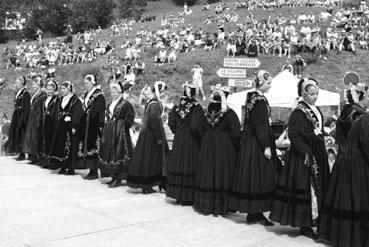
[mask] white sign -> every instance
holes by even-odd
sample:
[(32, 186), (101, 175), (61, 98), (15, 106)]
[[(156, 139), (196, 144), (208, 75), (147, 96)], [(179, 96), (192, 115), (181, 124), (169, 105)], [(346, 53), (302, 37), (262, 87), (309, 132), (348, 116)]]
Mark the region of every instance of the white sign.
[(251, 80), (239, 79), (228, 79), (228, 86), (232, 87), (236, 87), (251, 88), (253, 87), (253, 82)]
[(255, 58), (224, 58), (223, 65), (225, 67), (244, 68), (257, 68), (260, 66), (260, 62), (259, 59)]
[(219, 77), (226, 78), (246, 78), (246, 69), (241, 69), (225, 68), (221, 68), (216, 72)]

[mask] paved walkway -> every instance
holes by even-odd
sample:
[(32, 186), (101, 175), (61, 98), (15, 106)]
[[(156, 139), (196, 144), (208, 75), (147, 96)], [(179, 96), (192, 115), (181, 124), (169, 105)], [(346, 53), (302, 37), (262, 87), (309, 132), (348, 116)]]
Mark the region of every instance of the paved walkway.
[[(140, 191), (129, 189), (124, 186), (113, 189), (109, 189), (98, 181), (84, 181), (79, 175), (73, 176), (65, 176), (53, 174), (47, 170), (21, 162), (17, 162), (11, 157), (0, 158), (0, 247), (75, 247), (79, 246), (100, 247), (146, 246), (151, 247), (188, 247), (251, 246), (255, 247), (286, 246), (296, 247), (301, 246), (311, 247), (324, 245), (315, 243), (311, 240), (297, 235), (297, 230), (289, 228), (273, 227), (268, 229), (259, 225), (248, 226), (244, 222), (244, 215), (231, 214), (228, 218), (199, 215), (193, 211), (191, 207), (175, 206), (172, 201), (165, 199), (164, 193), (156, 193), (144, 196)], [(78, 171), (84, 175), (87, 171)]]

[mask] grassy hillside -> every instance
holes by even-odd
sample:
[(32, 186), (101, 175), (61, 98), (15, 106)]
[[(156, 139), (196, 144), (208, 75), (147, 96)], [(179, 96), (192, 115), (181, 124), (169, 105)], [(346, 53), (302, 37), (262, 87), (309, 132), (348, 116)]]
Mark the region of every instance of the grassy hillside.
[[(191, 79), (192, 75), (190, 71), (196, 62), (200, 63), (204, 69), (204, 89), (208, 94), (210, 85), (218, 82), (222, 82), (226, 83), (226, 80), (219, 79), (215, 73), (222, 64), (225, 55), (225, 47), (209, 52), (202, 50), (191, 51), (186, 54), (182, 54), (178, 55), (178, 61), (172, 64), (156, 67), (153, 63), (153, 50), (142, 55), (147, 68), (147, 72), (145, 77), (139, 77), (137, 81), (138, 86), (133, 90), (131, 102), (137, 102), (137, 98), (143, 84), (157, 80), (165, 80), (169, 86), (169, 92), (170, 98), (174, 100), (178, 98), (181, 91), (181, 86), (184, 81)], [(307, 61), (313, 61), (304, 71), (303, 76), (316, 78), (321, 84), (322, 88), (334, 91), (339, 91), (342, 87), (342, 77), (346, 71), (351, 70), (357, 71), (365, 82), (369, 79), (369, 73), (368, 58), (369, 52), (358, 50), (356, 57), (351, 53), (344, 52), (338, 55), (334, 51), (329, 54), (328, 61), (323, 60), (317, 61), (313, 60), (310, 54), (302, 54)], [(101, 69), (106, 63), (106, 58), (102, 57), (92, 64), (82, 64), (61, 66), (57, 67), (57, 74), (56, 78), (58, 81), (71, 80), (77, 84), (77, 91), (82, 92), (81, 84), (83, 72), (91, 67), (96, 67)], [(163, 0), (156, 2), (149, 2), (147, 9), (147, 14), (157, 16), (156, 22), (139, 23), (134, 25), (134, 29), (138, 29), (142, 26), (147, 26), (152, 30), (157, 29), (160, 25), (161, 18), (165, 15), (167, 16), (171, 14), (175, 16), (181, 8), (173, 5), (171, 0)], [(279, 11), (253, 11), (254, 17), (266, 19), (270, 16), (275, 16), (280, 13), (288, 18), (293, 14), (298, 14), (303, 11), (317, 14), (321, 12), (321, 9), (315, 8), (284, 8)], [(266, 55), (262, 55), (258, 58), (261, 62), (260, 69), (265, 69), (276, 75), (279, 71), (282, 63), (286, 61), (286, 57), (279, 58), (276, 56)], [(214, 11), (204, 12), (201, 11), (201, 5), (197, 5), (192, 7), (194, 13), (190, 16), (186, 18), (185, 25), (191, 24), (195, 28), (199, 27), (208, 15), (213, 15)], [(6, 111), (11, 112), (14, 93), (9, 85), (1, 91), (1, 96), (0, 112)], [(4, 69), (5, 65), (3, 62), (0, 66), (0, 74), (5, 74), (10, 83), (19, 75), (28, 73), (28, 70), (23, 70), (17, 71)], [(247, 16), (249, 12), (243, 9), (238, 11), (241, 20)], [(100, 38), (106, 40), (110, 39), (110, 31), (104, 31)], [(215, 31), (215, 23), (208, 26), (203, 26), (203, 29)], [(226, 24), (226, 31), (235, 30), (237, 26)], [(119, 37), (115, 40), (118, 48), (123, 42), (123, 37)], [(251, 69), (246, 71), (250, 77), (255, 71)], [(4, 45), (0, 45), (0, 49), (4, 50)], [(119, 50), (119, 54), (123, 54), (123, 50)], [(13, 41), (9, 46), (15, 46)]]

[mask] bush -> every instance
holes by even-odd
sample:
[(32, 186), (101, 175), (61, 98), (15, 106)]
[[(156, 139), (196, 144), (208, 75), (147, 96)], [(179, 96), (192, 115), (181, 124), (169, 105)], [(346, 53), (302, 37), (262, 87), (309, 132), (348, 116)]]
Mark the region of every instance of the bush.
[(198, 0), (173, 0), (173, 2), (177, 5), (184, 5), (185, 1), (187, 4), (187, 5), (191, 6), (195, 4), (197, 1)]
[(141, 16), (143, 11), (143, 9), (142, 8), (147, 6), (147, 1), (145, 0), (120, 0), (119, 3), (119, 17), (124, 18), (137, 18)]

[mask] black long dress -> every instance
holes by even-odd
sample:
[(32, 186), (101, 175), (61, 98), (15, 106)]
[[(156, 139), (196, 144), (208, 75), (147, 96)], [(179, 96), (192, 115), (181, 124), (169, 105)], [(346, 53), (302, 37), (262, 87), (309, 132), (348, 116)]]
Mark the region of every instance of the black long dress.
[[(278, 182), (271, 212), (269, 218), (273, 221), (278, 222), (282, 225), (289, 225), (293, 227), (311, 227), (313, 222), (313, 218), (316, 218), (320, 212), (322, 198), (324, 197), (329, 177), (329, 167), (325, 143), (322, 134), (316, 134), (314, 130), (321, 127), (321, 132), (323, 132), (323, 126), (318, 127), (318, 117), (304, 101), (301, 101), (291, 115), (289, 122), (289, 131), (288, 135), (291, 142), (290, 150), (287, 155), (286, 163), (281, 172)], [(314, 157), (315, 161), (310, 160), (309, 164), (305, 164), (305, 155), (310, 154), (310, 157)], [(318, 108), (321, 118), (323, 123), (323, 116)]]
[(134, 110), (132, 105), (125, 99), (121, 98), (114, 108), (113, 112), (110, 112), (109, 106), (106, 112), (106, 117), (107, 121), (105, 124), (102, 135), (99, 153), (100, 164), (100, 168), (103, 174), (110, 174), (110, 176), (124, 181), (127, 177), (129, 163), (132, 156), (132, 143), (130, 133), (130, 128), (134, 121)]
[[(248, 94), (246, 102), (246, 112), (241, 141), (241, 146), (238, 158), (232, 189), (231, 198), (229, 204), (229, 208), (240, 212), (253, 214), (262, 213), (270, 210), (275, 188), (275, 179), (276, 167), (280, 167), (280, 163), (276, 155), (275, 143), (270, 123), (270, 117), (271, 111), (267, 99), (262, 95), (255, 91)], [(272, 158), (268, 159), (264, 156), (264, 152), (267, 147), (271, 148)]]
[(105, 120), (105, 113), (106, 105), (105, 98), (99, 88), (95, 88), (91, 96), (87, 99), (88, 92), (86, 92), (85, 97), (84, 107), (85, 111), (82, 119), (81, 136), (81, 140), (79, 146), (78, 156), (80, 157), (82, 162), (81, 167), (91, 169), (97, 169), (99, 164), (98, 163), (98, 156), (99, 152), (101, 135)]
[(173, 108), (169, 114), (168, 124), (174, 135), (173, 147), (168, 168), (166, 195), (177, 200), (178, 203), (187, 204), (192, 204), (194, 193), (194, 185), (196, 174), (196, 166), (199, 156), (201, 141), (201, 137), (197, 135), (196, 128), (198, 123), (199, 115), (203, 114), (202, 108), (196, 100), (197, 99), (186, 97), (182, 97), (181, 102)]
[(338, 155), (334, 164), (326, 197), (324, 201), (318, 234), (320, 238), (331, 242), (332, 246), (349, 247), (364, 247), (369, 246), (369, 127), (369, 114), (365, 113), (365, 109), (361, 109), (357, 106), (350, 105), (346, 105), (343, 110), (336, 126), (336, 140), (339, 146)]
[(203, 110), (206, 112), (199, 118), (198, 133), (202, 136), (202, 140), (195, 184), (194, 202), (193, 203), (195, 210), (203, 214), (226, 215), (228, 211), (228, 201), (233, 179), (240, 139), (240, 123), (237, 114), (228, 107), (226, 111), (219, 111), (215, 114), (209, 113), (208, 109)]
[(38, 132), (40, 125), (42, 117), (42, 105), (47, 96), (46, 95), (45, 91), (38, 91), (31, 99), (31, 107), (27, 125), (24, 141), (23, 148), (22, 152), (23, 151), (24, 153), (28, 153), (28, 155), (34, 157), (31, 159), (37, 159), (39, 155), (39, 149), (38, 151), (39, 143), (38, 145), (39, 137), (39, 132)]
[[(57, 122), (55, 128), (55, 132), (54, 136), (52, 140), (52, 147), (50, 151), (50, 159), (63, 168), (75, 169), (76, 165), (78, 147), (78, 143), (81, 130), (82, 122), (83, 110), (82, 103), (76, 95), (73, 95), (69, 100), (69, 101), (63, 108), (61, 99), (58, 109), (58, 117)], [(74, 135), (72, 132), (73, 128), (77, 131)]]
[(162, 174), (163, 170), (163, 165), (164, 155), (168, 147), (161, 117), (163, 110), (161, 103), (154, 97), (146, 103), (145, 112), (142, 131), (141, 131), (133, 154), (132, 161), (129, 167), (128, 177), (127, 181), (129, 186), (133, 188), (137, 188), (148, 189), (154, 186), (162, 184), (164, 179)]
[(52, 141), (55, 134), (55, 126), (57, 125), (58, 115), (58, 111), (60, 103), (60, 98), (56, 96), (52, 96), (46, 105), (47, 98), (43, 101), (41, 109), (41, 122), (39, 126), (38, 133), (39, 135), (38, 148), (41, 161), (40, 165), (47, 166), (49, 161), (50, 153), (52, 145)]
[(22, 152), (25, 134), (27, 126), (30, 109), (30, 95), (25, 88), (24, 88), (19, 91), (19, 94), (15, 96), (14, 101), (14, 109), (11, 122), (9, 134), (9, 141), (7, 147), (7, 153), (18, 153)]

